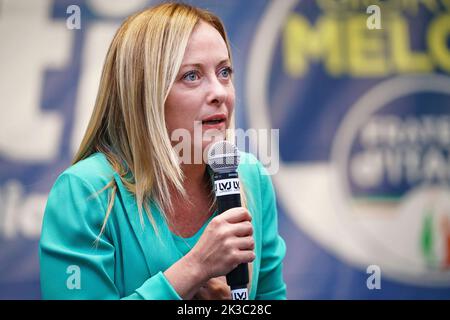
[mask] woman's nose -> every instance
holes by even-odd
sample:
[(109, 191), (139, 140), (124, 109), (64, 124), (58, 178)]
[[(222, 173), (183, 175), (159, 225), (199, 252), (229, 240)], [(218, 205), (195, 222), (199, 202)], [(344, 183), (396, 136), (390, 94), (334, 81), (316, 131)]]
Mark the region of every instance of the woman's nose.
[(208, 99), (208, 103), (219, 106), (224, 102), (227, 96), (227, 91), (224, 84), (219, 80), (219, 79), (215, 78), (210, 81), (209, 86)]

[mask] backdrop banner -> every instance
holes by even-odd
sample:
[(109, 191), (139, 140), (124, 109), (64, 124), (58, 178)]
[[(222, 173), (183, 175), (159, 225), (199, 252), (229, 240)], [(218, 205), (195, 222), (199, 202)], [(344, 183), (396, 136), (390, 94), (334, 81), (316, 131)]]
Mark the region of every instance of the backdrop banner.
[[(212, 11), (223, 19), (231, 40), (234, 70), (237, 128), (257, 130), (258, 134), (241, 147), (257, 155), (271, 174), (276, 189), (279, 212), (279, 230), (287, 245), (284, 273), (290, 299), (414, 299), (449, 298), (450, 290), (450, 1), (267, 0), (185, 1)], [(137, 0), (0, 0), (0, 299), (40, 299), (38, 244), (47, 195), (57, 176), (68, 166), (80, 142), (93, 108), (106, 51), (116, 30), (125, 17), (159, 1)], [(276, 133), (263, 136), (271, 128)]]

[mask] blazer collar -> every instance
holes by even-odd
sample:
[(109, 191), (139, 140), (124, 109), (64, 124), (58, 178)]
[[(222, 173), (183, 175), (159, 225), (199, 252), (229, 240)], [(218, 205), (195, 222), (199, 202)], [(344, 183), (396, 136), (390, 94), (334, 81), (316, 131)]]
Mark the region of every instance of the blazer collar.
[(177, 249), (167, 224), (155, 203), (151, 202), (150, 207), (151, 213), (157, 227), (157, 233), (154, 229), (149, 220), (144, 208), (143, 209), (143, 225), (139, 216), (136, 200), (134, 195), (127, 190), (118, 174), (114, 171), (114, 178), (118, 188), (118, 192), (123, 202), (127, 217), (130, 223), (146, 261), (150, 274), (155, 275), (161, 271), (163, 272), (181, 258), (181, 254)]

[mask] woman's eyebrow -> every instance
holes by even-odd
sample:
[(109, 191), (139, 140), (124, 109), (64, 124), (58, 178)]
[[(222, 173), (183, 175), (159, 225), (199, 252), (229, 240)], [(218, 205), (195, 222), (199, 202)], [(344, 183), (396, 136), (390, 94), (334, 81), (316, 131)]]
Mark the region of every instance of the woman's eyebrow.
[[(201, 68), (204, 64), (200, 63), (185, 63), (187, 64), (182, 64), (180, 68), (189, 67)], [(227, 63), (231, 63), (230, 62), (229, 58), (221, 60), (218, 64), (217, 62), (217, 66), (220, 65)]]

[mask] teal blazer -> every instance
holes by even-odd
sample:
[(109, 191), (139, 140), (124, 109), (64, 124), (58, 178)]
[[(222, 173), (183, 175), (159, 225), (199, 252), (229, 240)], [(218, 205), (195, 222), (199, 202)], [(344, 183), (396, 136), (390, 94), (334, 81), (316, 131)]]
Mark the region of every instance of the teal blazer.
[[(205, 224), (192, 238), (183, 239), (172, 233), (155, 204), (151, 203), (150, 209), (158, 227), (156, 234), (145, 212), (142, 225), (138, 212), (135, 197), (126, 189), (118, 175), (111, 167), (104, 154), (96, 153), (70, 167), (59, 176), (50, 192), (45, 211), (40, 242), (40, 270), (42, 299), (181, 299), (163, 273), (168, 268), (187, 253), (190, 247), (194, 246), (212, 217)], [(253, 218), (255, 249), (256, 258), (253, 262), (253, 271), (249, 299), (286, 299), (286, 287), (282, 274), (282, 263), (286, 250), (285, 243), (278, 233), (276, 201), (272, 184), (262, 165), (250, 154), (242, 153), (238, 171), (242, 182), (245, 186), (249, 212)], [(109, 190), (98, 194), (109, 182), (114, 179), (118, 187), (114, 204), (104, 232), (96, 245), (95, 241), (100, 232), (107, 208)]]

